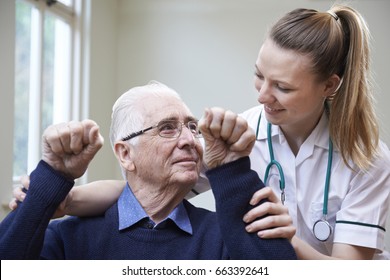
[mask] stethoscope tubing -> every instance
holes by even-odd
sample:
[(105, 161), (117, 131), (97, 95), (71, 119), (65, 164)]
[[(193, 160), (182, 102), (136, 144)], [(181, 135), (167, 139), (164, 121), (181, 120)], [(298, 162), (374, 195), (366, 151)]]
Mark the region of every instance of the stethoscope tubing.
[[(322, 210), (323, 217), (314, 224), (313, 229), (313, 233), (319, 241), (326, 241), (332, 233), (333, 230), (332, 227), (327, 220), (328, 209), (329, 191), (330, 182), (331, 174), (331, 170), (333, 158), (333, 144), (331, 139), (329, 136), (329, 142), (328, 159), (324, 190), (323, 207), (323, 212)], [(267, 165), (264, 177), (264, 185), (267, 182), (270, 170), (274, 165), (277, 169), (279, 174), (279, 187), (281, 191), (281, 200), (284, 205), (285, 198), (285, 178), (282, 166), (275, 158), (274, 155), (272, 141), (271, 137), (272, 125), (271, 123), (267, 123), (267, 143), (270, 156), (270, 161)], [(318, 236), (316, 228), (317, 225), (321, 226), (325, 225), (327, 228), (325, 231), (325, 236)], [(259, 132), (262, 113), (262, 109), (258, 118), (256, 133), (256, 139), (258, 139)], [(321, 227), (321, 231), (323, 230)]]

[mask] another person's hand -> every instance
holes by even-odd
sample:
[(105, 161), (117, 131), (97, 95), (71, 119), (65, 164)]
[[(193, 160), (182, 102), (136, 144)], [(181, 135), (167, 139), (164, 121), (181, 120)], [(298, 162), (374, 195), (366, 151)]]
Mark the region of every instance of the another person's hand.
[(255, 139), (255, 134), (244, 119), (233, 112), (219, 108), (213, 108), (209, 109), (206, 109), (203, 117), (199, 122), (199, 127), (205, 142), (205, 151), (203, 159), (208, 168), (213, 168), (226, 163), (231, 162), (245, 156), (249, 155), (254, 145)]
[(21, 186), (17, 185), (19, 186), (14, 187), (13, 192), (13, 197), (9, 203), (9, 207), (11, 210), (15, 210), (17, 208), (18, 204), (18, 202), (23, 202), (23, 199), (24, 201), (26, 194), (24, 190), (23, 192), (23, 189), (28, 190), (29, 186), (30, 180), (28, 175), (24, 175), (20, 177)]
[[(20, 180), (21, 182), (21, 186), (18, 186), (13, 189), (13, 199), (9, 202), (9, 207), (11, 210), (15, 210), (18, 206), (19, 203), (23, 202), (26, 196), (26, 192), (29, 188), (30, 179), (29, 176), (25, 175), (23, 176), (22, 176)], [(62, 217), (66, 215), (66, 207), (67, 203), (71, 200), (73, 188), (62, 203), (59, 205), (52, 218), (54, 218), (53, 219)]]
[[(288, 212), (288, 208), (282, 204), (280, 200), (270, 187), (265, 187), (254, 193), (250, 202), (252, 206), (258, 205), (247, 213), (243, 218), (244, 222), (248, 223), (246, 230), (249, 232), (257, 232), (258, 236), (265, 239), (276, 238), (286, 238), (291, 241), (296, 232), (296, 229), (292, 222), (292, 219)], [(259, 205), (258, 204), (259, 202), (265, 199), (269, 200)]]
[(104, 141), (102, 136), (100, 135), (98, 126), (93, 120), (85, 120), (80, 122), (74, 121), (49, 126), (44, 132), (42, 139), (43, 145), (42, 159), (54, 169), (60, 172), (69, 179), (73, 180), (82, 176), (86, 170), (90, 162), (98, 151), (102, 146)]

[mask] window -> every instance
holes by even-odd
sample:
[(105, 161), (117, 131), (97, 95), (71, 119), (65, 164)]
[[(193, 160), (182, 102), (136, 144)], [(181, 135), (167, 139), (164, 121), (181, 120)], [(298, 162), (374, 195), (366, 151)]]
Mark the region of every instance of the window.
[(45, 128), (51, 124), (80, 118), (80, 100), (82, 68), (81, 63), (82, 52), (81, 19), (82, 0), (16, 0), (15, 5), (16, 16), (15, 45), (15, 100), (14, 117), (15, 121), (14, 132), (14, 157), (13, 174), (14, 180), (18, 180), (18, 176), (30, 173), (40, 159), (41, 151), (41, 136)]

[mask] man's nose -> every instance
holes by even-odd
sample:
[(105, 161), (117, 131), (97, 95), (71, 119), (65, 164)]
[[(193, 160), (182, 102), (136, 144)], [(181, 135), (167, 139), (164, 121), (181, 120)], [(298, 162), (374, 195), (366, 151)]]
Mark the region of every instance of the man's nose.
[(193, 133), (191, 131), (187, 126), (188, 125), (182, 125), (182, 129), (181, 133), (179, 137), (179, 144), (184, 145), (189, 145), (193, 146), (195, 143), (195, 137)]

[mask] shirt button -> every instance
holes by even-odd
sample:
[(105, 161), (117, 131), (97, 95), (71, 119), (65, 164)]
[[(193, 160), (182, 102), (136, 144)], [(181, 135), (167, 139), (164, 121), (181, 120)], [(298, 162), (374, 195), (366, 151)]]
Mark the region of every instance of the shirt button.
[(148, 223), (147, 221), (146, 228), (151, 229), (155, 228), (154, 227), (154, 224), (153, 223), (149, 221)]

